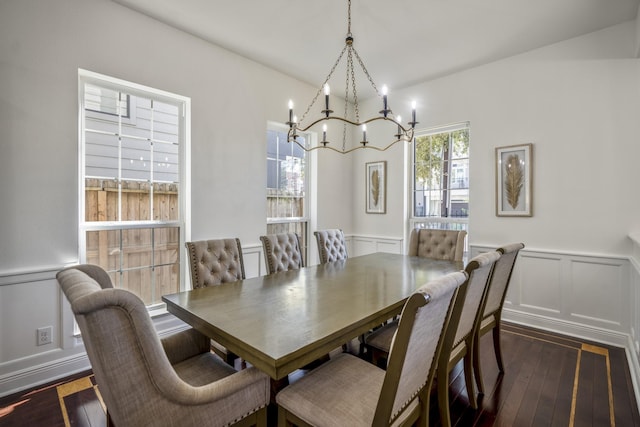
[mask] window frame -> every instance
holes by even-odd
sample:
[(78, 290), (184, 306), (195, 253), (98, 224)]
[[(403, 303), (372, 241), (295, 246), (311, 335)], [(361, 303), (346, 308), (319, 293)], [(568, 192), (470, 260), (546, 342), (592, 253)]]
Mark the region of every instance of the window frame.
[[(409, 183), (408, 190), (410, 194), (408, 198), (409, 207), (408, 229), (407, 236), (413, 228), (432, 228), (458, 230), (464, 230), (468, 232), (468, 224), (471, 213), (470, 208), (467, 217), (445, 216), (415, 216), (415, 210), (416, 202), (415, 198), (417, 193), (415, 172), (416, 168), (416, 157), (417, 138), (426, 136), (453, 132), (466, 129), (469, 134), (469, 151), (467, 154), (467, 160), (470, 168), (471, 159), (470, 154), (471, 135), (470, 122), (461, 122), (443, 126), (439, 126), (417, 131), (410, 149), (410, 158), (408, 170)], [(451, 169), (452, 163), (449, 158), (448, 184), (449, 191), (455, 188), (451, 186)], [(469, 199), (471, 196), (470, 185), (468, 191)]]
[[(309, 265), (309, 259), (310, 253), (309, 242), (312, 216), (313, 218), (312, 209), (311, 184), (313, 167), (312, 166), (312, 152), (304, 151), (304, 190), (303, 215), (296, 217), (272, 217), (266, 216), (266, 224), (267, 234), (271, 234), (269, 230), (270, 225), (294, 224), (303, 223), (304, 235), (300, 236), (305, 265)], [(278, 122), (268, 121), (267, 124), (266, 132), (273, 131), (286, 135), (288, 132), (288, 127)], [(312, 132), (308, 132), (301, 135), (305, 137), (306, 147), (310, 147), (314, 143), (317, 136)], [(265, 193), (269, 191), (268, 182), (268, 175), (265, 176), (267, 183), (265, 187)], [(265, 162), (269, 161), (268, 153), (265, 149)], [(268, 174), (268, 163), (267, 165), (267, 174)], [(268, 199), (267, 193), (265, 198)]]
[[(79, 181), (78, 186), (79, 196), (78, 219), (79, 263), (87, 262), (87, 232), (102, 231), (148, 229), (153, 236), (156, 230), (169, 227), (179, 227), (178, 262), (180, 269), (178, 276), (180, 292), (186, 289), (186, 270), (183, 266), (186, 255), (185, 243), (190, 237), (190, 173), (190, 98), (82, 69), (78, 69), (78, 107)], [(100, 112), (84, 108), (84, 100), (85, 84), (93, 84), (117, 91), (121, 91), (177, 106), (178, 112), (178, 219), (174, 220), (86, 221), (86, 183), (85, 179), (86, 165), (86, 128), (85, 117), (98, 117), (103, 114), (111, 115), (107, 112)], [(152, 316), (166, 313), (166, 305), (160, 301), (146, 306)], [(121, 117), (129, 123), (135, 119), (134, 107), (129, 99), (129, 118)], [(151, 268), (162, 265), (152, 261)], [(155, 250), (155, 243), (152, 239), (152, 246)]]

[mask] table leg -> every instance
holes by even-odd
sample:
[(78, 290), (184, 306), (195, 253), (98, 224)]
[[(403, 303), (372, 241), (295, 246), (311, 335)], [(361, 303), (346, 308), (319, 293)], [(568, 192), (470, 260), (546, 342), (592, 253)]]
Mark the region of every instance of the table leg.
[(277, 393), (289, 384), (288, 376), (278, 380), (272, 379), (270, 380), (271, 386), (271, 390), (270, 403), (267, 408), (267, 426), (277, 426), (278, 416), (278, 407), (276, 403), (275, 397)]

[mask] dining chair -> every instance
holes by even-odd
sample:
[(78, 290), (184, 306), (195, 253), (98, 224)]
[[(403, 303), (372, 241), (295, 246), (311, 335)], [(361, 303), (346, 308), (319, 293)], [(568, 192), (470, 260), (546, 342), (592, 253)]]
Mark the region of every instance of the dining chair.
[[(241, 244), (239, 238), (225, 238), (195, 241), (185, 243), (188, 253), (192, 288), (196, 289), (209, 286), (213, 286), (246, 279)], [(215, 353), (233, 366), (238, 357), (216, 341), (212, 340), (212, 347)]]
[[(449, 373), (460, 360), (464, 359), (464, 372), (465, 384), (471, 407), (477, 409), (477, 400), (473, 383), (473, 343), (480, 316), (484, 308), (485, 297), (490, 279), (494, 266), (500, 255), (496, 250), (476, 256), (466, 265), (465, 270), (469, 277), (468, 283), (461, 287), (455, 302), (439, 358), (436, 377), (436, 383), (440, 416), (442, 425), (446, 427), (450, 426), (449, 399), (448, 393), (449, 379)], [(395, 320), (378, 329), (366, 337), (365, 344), (368, 351), (388, 354), (391, 348), (394, 331), (399, 325)]]
[(408, 255), (436, 259), (458, 261), (462, 261), (464, 253), (465, 239), (467, 232), (463, 230), (447, 230), (420, 228), (415, 228), (411, 231), (408, 251)]
[(246, 279), (241, 244), (239, 238), (226, 238), (224, 239), (218, 239), (194, 241), (185, 243), (188, 252), (192, 283), (194, 289), (207, 286), (218, 285), (222, 283), (232, 282)]
[(356, 426), (423, 425), (428, 424), (429, 402), (429, 393), (435, 372), (436, 361), (443, 344), (444, 331), (453, 305), (452, 301), (461, 285), (466, 282), (468, 276), (464, 271), (458, 271), (434, 280), (421, 287), (410, 296), (404, 306), (392, 343), (388, 366), (386, 371), (348, 353), (342, 353), (285, 388), (275, 396), (279, 408), (278, 421), (280, 426), (294, 425), (303, 426)]
[(299, 269), (305, 266), (298, 234), (294, 233), (282, 233), (280, 234), (273, 234), (260, 236), (260, 240), (262, 241), (267, 270), (267, 274), (271, 274), (282, 271), (294, 270)]
[[(324, 264), (335, 261), (344, 260), (348, 258), (348, 253), (343, 231), (340, 229), (326, 229), (313, 232), (317, 242), (320, 264)], [(358, 345), (359, 349), (357, 353), (362, 354), (364, 347), (364, 334), (359, 339)], [(349, 344), (346, 343), (341, 346), (343, 351), (349, 351)]]
[(64, 294), (70, 303), (96, 380), (107, 409), (108, 423), (112, 422), (117, 426), (163, 426), (248, 425), (266, 426), (270, 391), (270, 378), (253, 367), (237, 372), (211, 352), (208, 337), (191, 328), (160, 339), (157, 334), (154, 325), (142, 300), (130, 291), (113, 288), (108, 274), (98, 266), (84, 264), (67, 268), (57, 273), (56, 277)]
[(340, 229), (327, 229), (325, 230), (319, 230), (314, 232), (318, 246), (318, 252), (321, 265), (322, 264), (339, 260), (343, 260), (348, 258), (348, 253), (343, 231)]
[(504, 373), (504, 368), (500, 342), (501, 316), (506, 295), (510, 282), (512, 274), (519, 251), (524, 248), (524, 244), (520, 243), (515, 243), (500, 247), (497, 250), (501, 255), (500, 259), (496, 262), (489, 287), (488, 293), (484, 310), (474, 341), (474, 354), (473, 358), (474, 362), (474, 373), (479, 392), (484, 394), (484, 387), (481, 370), (479, 345), (481, 336), (492, 331), (494, 351), (498, 367), (500, 372)]

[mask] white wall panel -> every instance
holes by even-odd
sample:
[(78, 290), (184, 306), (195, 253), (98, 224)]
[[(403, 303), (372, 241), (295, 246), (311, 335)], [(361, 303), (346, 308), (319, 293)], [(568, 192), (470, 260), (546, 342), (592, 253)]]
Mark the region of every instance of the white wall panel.
[[(630, 259), (531, 249), (525, 247), (519, 254), (505, 302), (503, 318), (509, 320), (572, 335), (616, 345), (626, 346), (631, 327), (631, 305), (629, 301), (632, 297), (630, 267)], [(471, 245), (471, 256), (494, 249), (487, 245)]]
[(625, 269), (627, 263), (611, 263), (594, 260), (585, 261), (581, 260), (570, 260), (570, 272), (571, 282), (568, 290), (570, 303), (571, 315), (575, 320), (597, 325), (609, 324), (614, 328), (619, 328), (623, 322), (622, 316), (627, 314), (629, 310), (620, 310), (627, 298), (622, 298), (623, 288), (628, 290), (628, 284), (624, 280), (627, 276)]
[(383, 252), (399, 254), (403, 253), (403, 239), (393, 239), (381, 237), (355, 236), (351, 238), (353, 250), (352, 256), (358, 256), (378, 252)]
[(562, 301), (562, 264), (560, 258), (552, 255), (532, 254), (521, 251), (517, 265), (516, 276), (519, 280), (514, 282), (515, 288), (511, 288), (509, 292), (509, 299), (513, 304), (543, 313), (560, 313)]
[(266, 273), (266, 270), (264, 266), (264, 260), (263, 255), (262, 248), (258, 246), (254, 246), (250, 247), (242, 247), (244, 265), (245, 269), (245, 276), (248, 278), (257, 277)]
[[(60, 346), (61, 316), (60, 294), (54, 271), (46, 271), (21, 274), (5, 275), (0, 286), (0, 363), (36, 355), (54, 350)], [(44, 345), (36, 346), (36, 328), (52, 326), (52, 343)]]

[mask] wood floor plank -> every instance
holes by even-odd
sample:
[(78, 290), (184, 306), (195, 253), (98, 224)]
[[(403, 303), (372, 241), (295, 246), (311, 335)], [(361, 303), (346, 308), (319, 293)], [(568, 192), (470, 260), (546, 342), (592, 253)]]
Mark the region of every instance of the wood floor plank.
[(572, 405), (576, 365), (578, 358), (579, 350), (574, 347), (566, 347), (562, 345), (558, 345), (559, 350), (563, 352), (561, 358), (557, 361), (561, 366), (552, 418), (551, 426), (568, 426), (570, 421)]
[[(523, 344), (520, 350), (522, 359), (522, 363), (517, 370), (518, 374), (514, 379), (513, 383), (505, 397), (504, 402), (498, 413), (497, 421), (499, 426), (515, 426), (516, 418), (532, 376), (540, 354), (541, 348), (534, 339), (523, 340)], [(515, 370), (514, 363), (510, 368)]]

